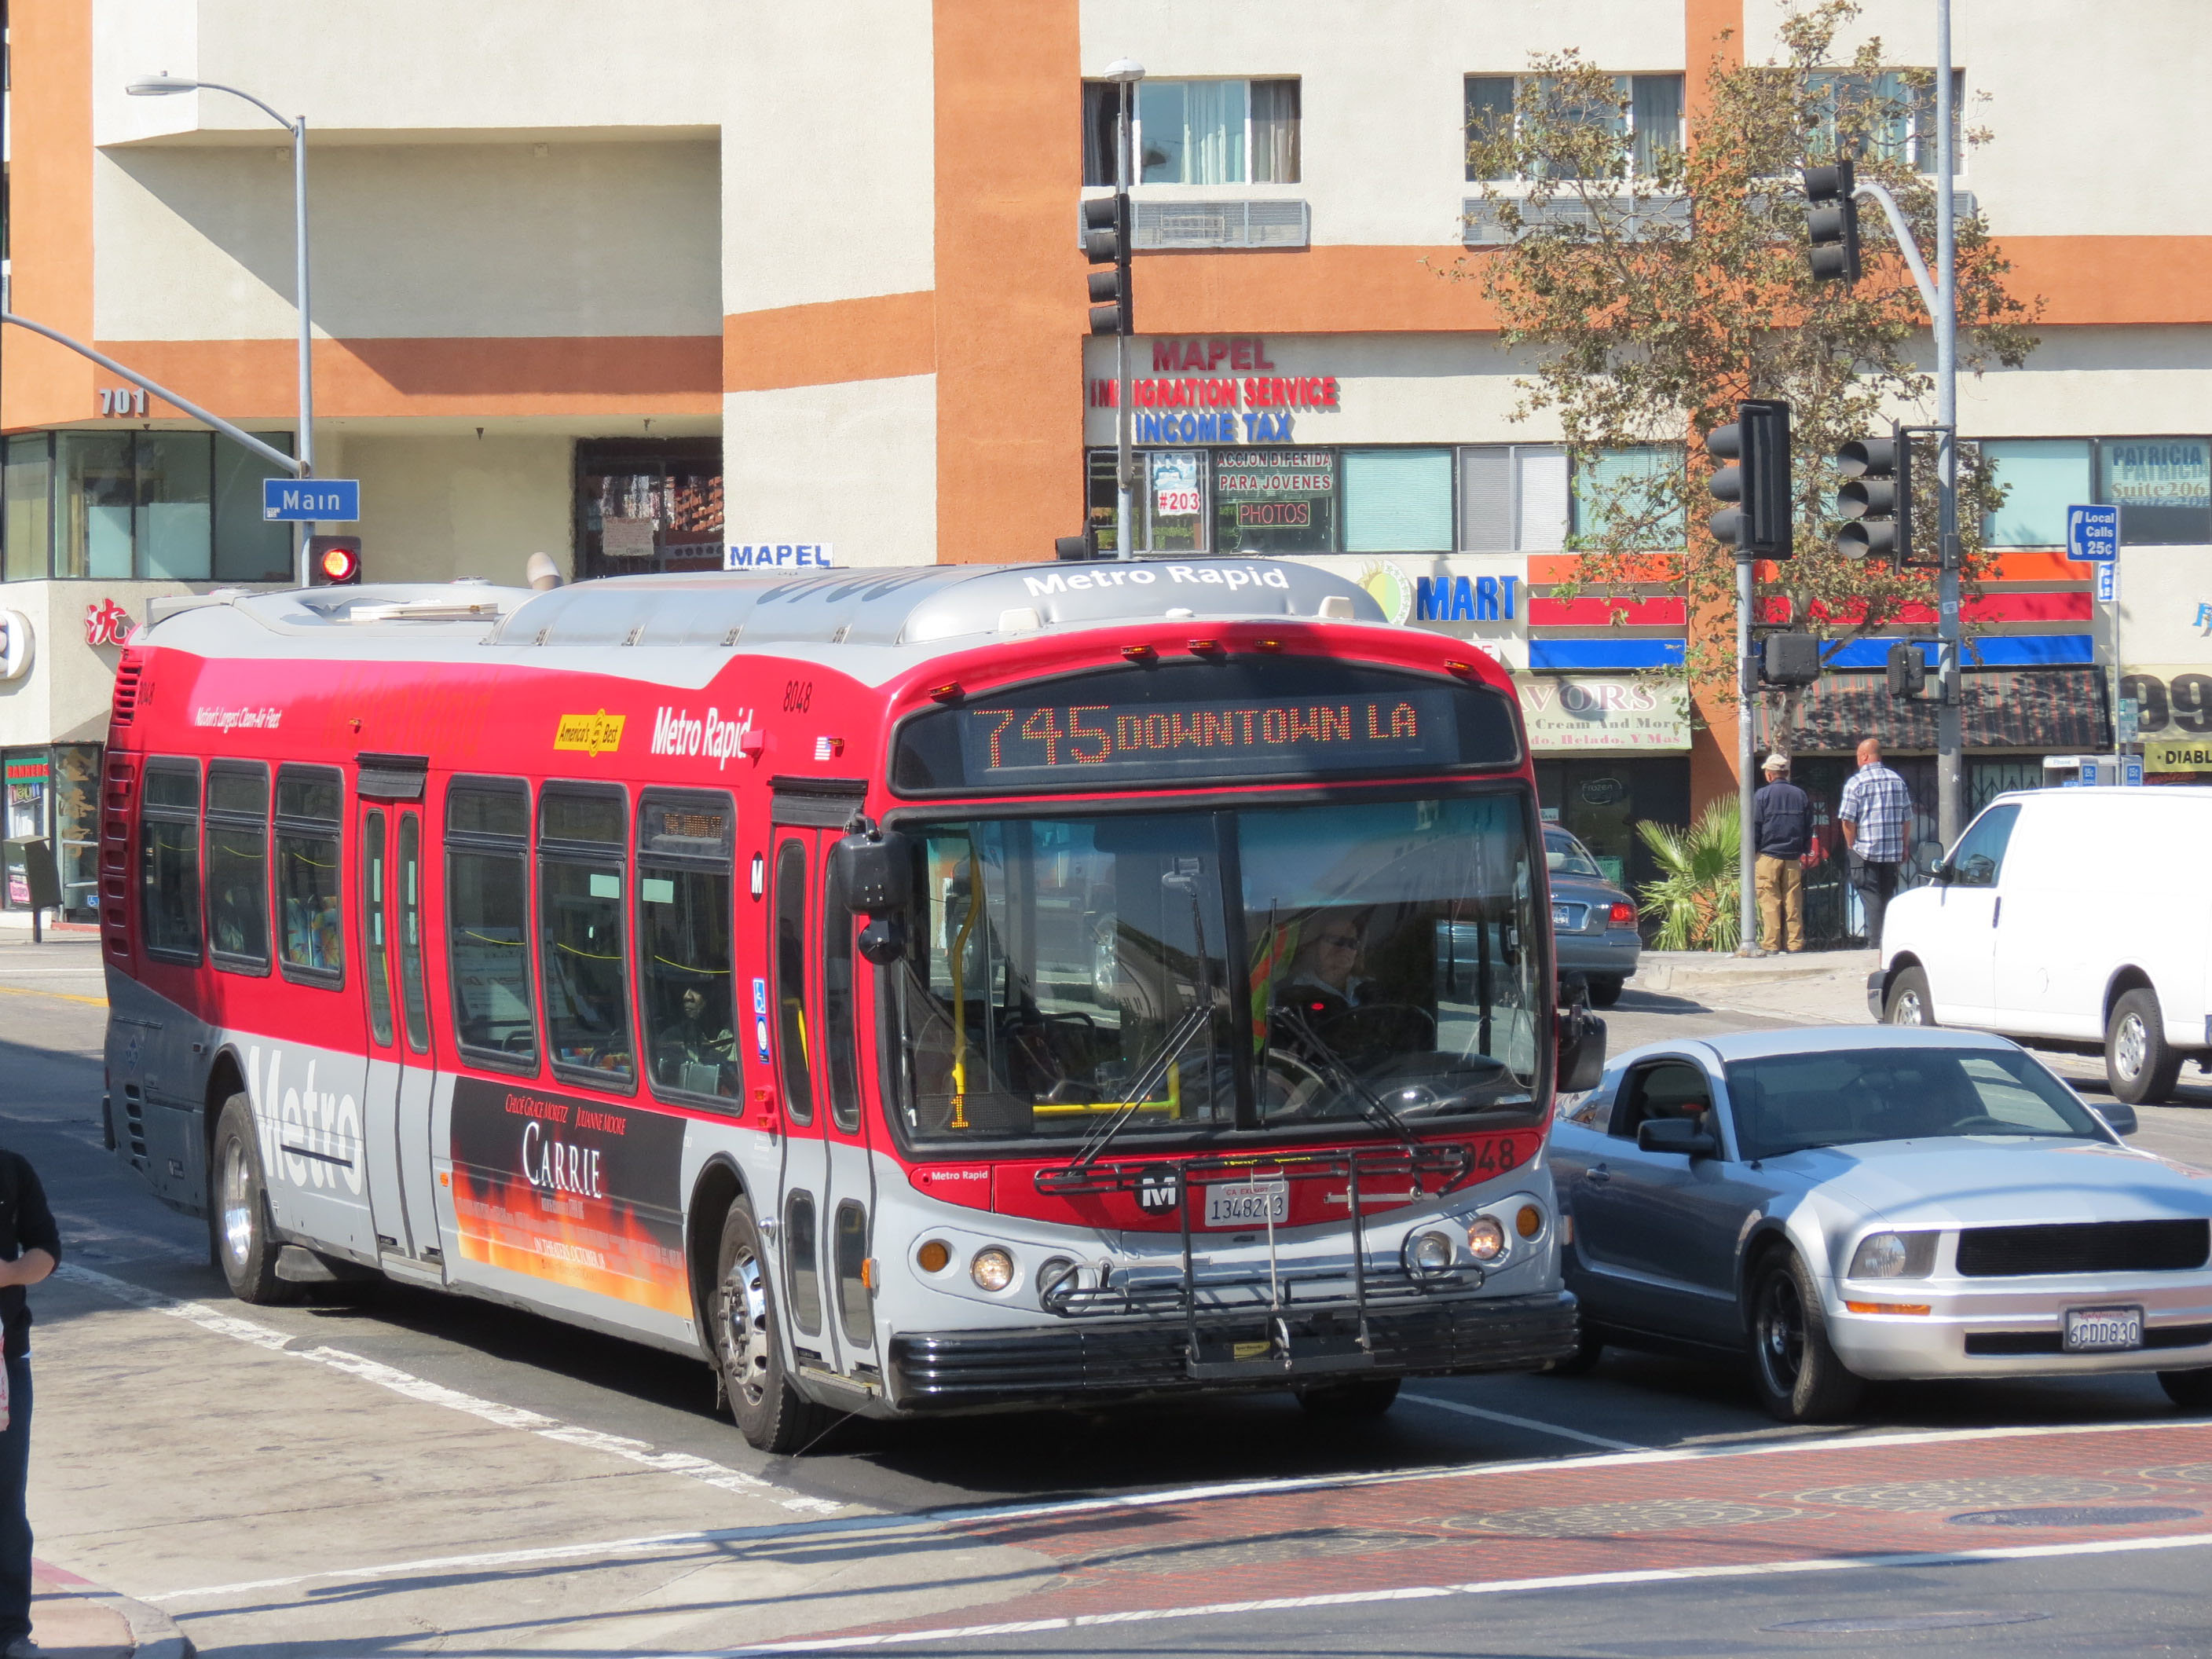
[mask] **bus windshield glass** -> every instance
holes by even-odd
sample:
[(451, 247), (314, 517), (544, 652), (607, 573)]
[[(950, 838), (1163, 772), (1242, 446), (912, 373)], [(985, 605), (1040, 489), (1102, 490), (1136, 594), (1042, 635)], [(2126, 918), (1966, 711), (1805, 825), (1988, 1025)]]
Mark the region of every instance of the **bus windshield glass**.
[(913, 830), (918, 868), (905, 957), (890, 975), (897, 1042), (893, 1106), (909, 1139), (941, 1147), (1020, 1139), (1079, 1143), (1113, 1122), (1117, 1144), (1182, 1140), (1231, 1129), (1291, 1132), (1531, 1114), (1535, 1102), (1539, 987), (1530, 845), (1519, 794), (1489, 795), (1224, 811), (979, 820)]

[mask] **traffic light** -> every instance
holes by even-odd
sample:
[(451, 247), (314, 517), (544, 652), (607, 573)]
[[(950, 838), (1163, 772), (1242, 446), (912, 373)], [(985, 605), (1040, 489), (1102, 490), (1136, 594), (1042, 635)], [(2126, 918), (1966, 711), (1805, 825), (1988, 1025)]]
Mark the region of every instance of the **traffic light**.
[(1845, 158), (1832, 165), (1805, 168), (1802, 176), (1809, 209), (1810, 258), (1812, 274), (1815, 281), (1839, 281), (1848, 285), (1856, 283), (1862, 273), (1854, 163)]
[(1721, 501), (1740, 504), (1713, 513), (1709, 522), (1717, 541), (1736, 547), (1740, 556), (1784, 560), (1792, 550), (1790, 407), (1778, 400), (1747, 400), (1738, 404), (1738, 421), (1708, 434), (1705, 446), (1712, 458), (1734, 463), (1716, 472), (1708, 483), (1712, 495)]
[(1125, 191), (1110, 196), (1085, 199), (1082, 205), (1085, 254), (1089, 264), (1111, 265), (1111, 270), (1090, 272), (1088, 279), (1091, 333), (1127, 336), (1133, 333), (1133, 299), (1130, 277), (1131, 226), (1129, 198)]
[(1891, 645), (1887, 659), (1887, 680), (1888, 694), (1893, 698), (1912, 698), (1921, 696), (1926, 678), (1926, 666), (1923, 656), (1917, 644), (1908, 641), (1901, 641)]
[(1894, 428), (1889, 437), (1867, 437), (1845, 442), (1836, 453), (1836, 467), (1847, 482), (1839, 487), (1837, 498), (1838, 514), (1846, 521), (1837, 535), (1837, 550), (1851, 559), (1881, 558), (1899, 568), (1909, 562), (1912, 541), (1911, 493), (1909, 468), (1910, 445), (1902, 428)]
[(359, 585), (362, 580), (362, 540), (357, 535), (319, 535), (309, 538), (309, 565), (311, 586)]
[(1763, 640), (1759, 676), (1764, 683), (1784, 687), (1811, 685), (1821, 677), (1820, 641), (1810, 634), (1786, 632), (1770, 634)]

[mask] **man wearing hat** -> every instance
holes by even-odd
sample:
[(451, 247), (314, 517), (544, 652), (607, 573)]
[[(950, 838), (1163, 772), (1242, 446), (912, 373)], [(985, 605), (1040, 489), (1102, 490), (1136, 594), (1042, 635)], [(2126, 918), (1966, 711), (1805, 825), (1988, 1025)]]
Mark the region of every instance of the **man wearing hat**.
[(1760, 917), (1760, 948), (1771, 951), (1787, 951), (1798, 952), (1805, 949), (1802, 910), (1803, 874), (1802, 861), (1809, 847), (1811, 822), (1810, 802), (1805, 791), (1790, 781), (1790, 761), (1786, 754), (1772, 752), (1765, 762), (1765, 781), (1754, 796), (1753, 814), (1756, 854), (1756, 884)]

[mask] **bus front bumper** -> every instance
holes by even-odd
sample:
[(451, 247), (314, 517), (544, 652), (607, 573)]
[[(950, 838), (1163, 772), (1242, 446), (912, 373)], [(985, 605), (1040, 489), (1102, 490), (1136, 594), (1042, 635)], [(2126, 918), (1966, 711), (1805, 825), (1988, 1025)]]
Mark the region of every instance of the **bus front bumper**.
[(1364, 1345), (1348, 1310), (1301, 1315), (1280, 1324), (1247, 1317), (1232, 1321), (1199, 1320), (1196, 1352), (1182, 1319), (1116, 1319), (1022, 1328), (906, 1334), (890, 1341), (888, 1390), (894, 1410), (915, 1413), (1110, 1402), (1178, 1394), (1282, 1389), (1354, 1378), (1534, 1370), (1573, 1352), (1578, 1338), (1575, 1297), (1560, 1291), (1520, 1297), (1454, 1297), (1368, 1311)]

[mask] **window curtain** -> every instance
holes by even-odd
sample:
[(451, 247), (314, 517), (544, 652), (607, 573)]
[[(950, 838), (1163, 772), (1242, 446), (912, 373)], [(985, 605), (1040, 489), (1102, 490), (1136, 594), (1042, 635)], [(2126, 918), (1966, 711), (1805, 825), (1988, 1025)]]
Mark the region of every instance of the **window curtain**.
[(1682, 449), (1674, 445), (1650, 445), (1604, 450), (1583, 459), (1574, 470), (1573, 529), (1577, 537), (1595, 538), (1607, 533), (1618, 519), (1632, 534), (1631, 547), (1660, 549), (1682, 546), (1686, 538), (1680, 500), (1666, 488), (1685, 464)]
[(1509, 551), (1514, 547), (1513, 496), (1513, 452), (1509, 446), (1480, 446), (1461, 450), (1461, 549), (1471, 551)]
[[(1509, 76), (1469, 76), (1465, 80), (1466, 143), (1470, 148), (1474, 143), (1493, 141), (1510, 134), (1515, 115), (1515, 77)], [(1500, 170), (1484, 173), (1470, 158), (1466, 166), (1466, 177), (1472, 181), (1480, 178), (1504, 178), (1509, 175)]]
[(1565, 547), (1569, 522), (1569, 465), (1565, 448), (1549, 446), (1522, 446), (1516, 449), (1518, 489), (1517, 550), (1526, 551), (1559, 550)]
[[(215, 524), (214, 580), (229, 581), (289, 580), (293, 574), (293, 526), (265, 520), (262, 515), (263, 480), (282, 475), (273, 465), (228, 439), (217, 435), (215, 441)], [(287, 453), (291, 452), (291, 434), (263, 433), (263, 440)]]
[(1084, 160), (1084, 182), (1086, 186), (1111, 185), (1116, 182), (1115, 146), (1118, 130), (1120, 85), (1110, 82), (1085, 82), (1082, 88), (1082, 139)]
[(1443, 552), (1452, 549), (1452, 454), (1448, 449), (1346, 451), (1342, 467), (1348, 552)]
[(137, 505), (134, 523), (140, 571), (149, 578), (205, 581), (211, 574), (213, 532), (212, 434), (177, 431), (139, 433), (137, 441)]
[(1663, 156), (1681, 148), (1683, 77), (1678, 75), (1642, 75), (1632, 77), (1632, 159), (1635, 175), (1648, 179), (1658, 173)]
[(132, 540), (136, 492), (130, 432), (64, 432), (57, 434), (60, 525), (55, 574), (66, 578), (129, 579), (133, 575)]
[(1246, 182), (1245, 131), (1249, 110), (1249, 83), (1242, 81), (1146, 82), (1140, 84), (1139, 106), (1141, 132), (1141, 181), (1150, 183), (1217, 185)]
[(52, 466), (49, 435), (40, 432), (6, 439), (4, 476), (0, 477), (0, 546), (4, 546), (4, 580), (12, 580), (43, 579), (50, 574), (52, 535), (50, 496)]
[(1252, 82), (1250, 87), (1252, 162), (1251, 177), (1255, 181), (1285, 184), (1300, 182), (1301, 82), (1294, 79)]
[(1982, 458), (2007, 495), (2002, 506), (1984, 519), (1984, 538), (1988, 546), (2002, 548), (2060, 547), (2065, 544), (2067, 507), (2091, 500), (2091, 446), (2087, 441), (1984, 441), (1980, 445)]

